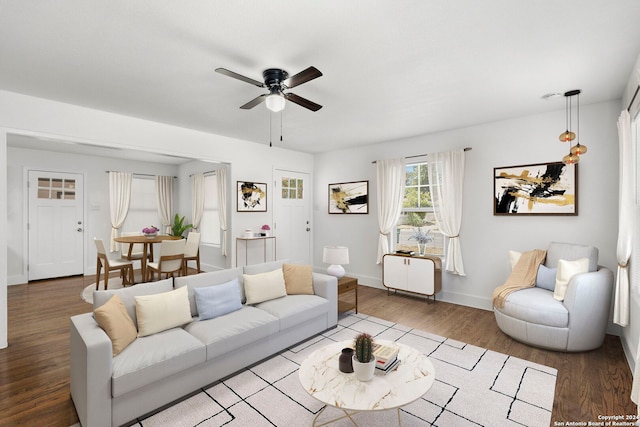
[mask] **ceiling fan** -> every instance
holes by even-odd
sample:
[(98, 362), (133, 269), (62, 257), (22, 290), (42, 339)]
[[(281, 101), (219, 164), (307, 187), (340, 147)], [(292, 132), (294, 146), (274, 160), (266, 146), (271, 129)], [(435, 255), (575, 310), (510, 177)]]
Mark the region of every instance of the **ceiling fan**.
[(255, 85), (255, 86), (268, 89), (269, 93), (260, 95), (240, 107), (242, 109), (250, 109), (264, 102), (269, 110), (276, 112), (281, 111), (285, 105), (285, 99), (315, 112), (322, 108), (322, 106), (302, 97), (292, 93), (285, 93), (285, 91), (322, 76), (321, 72), (312, 65), (306, 69), (290, 77), (288, 73), (284, 70), (275, 68), (271, 68), (263, 71), (264, 83), (223, 68), (218, 68), (214, 70), (221, 74)]

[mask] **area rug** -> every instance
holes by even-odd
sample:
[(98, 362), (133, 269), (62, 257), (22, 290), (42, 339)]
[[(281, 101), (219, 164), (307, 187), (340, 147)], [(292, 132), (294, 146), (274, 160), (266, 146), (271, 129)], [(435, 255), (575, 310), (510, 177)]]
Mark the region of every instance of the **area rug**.
[[(92, 283), (83, 289), (81, 293), (81, 297), (84, 301), (88, 303), (93, 304), (93, 293), (96, 289), (96, 284)], [(109, 290), (122, 288), (122, 279), (118, 277), (112, 277), (114, 278), (109, 278), (108, 287)], [(104, 290), (104, 279), (102, 279), (99, 286), (99, 290)]]
[[(310, 339), (248, 369), (242, 371), (152, 415), (139, 419), (131, 425), (147, 427), (160, 426), (228, 426), (232, 427), (291, 426), (309, 426), (324, 405), (308, 395), (298, 381), (298, 368), (307, 355), (330, 342), (350, 340), (359, 332), (367, 332), (378, 338), (400, 342), (418, 349), (428, 356), (436, 368), (436, 379), (432, 387), (422, 398), (402, 408), (400, 414), (402, 426), (550, 426), (557, 370), (552, 368), (435, 335), (430, 333), (361, 314), (348, 314), (341, 317), (337, 328)], [(353, 419), (361, 426), (385, 427), (398, 425), (397, 411), (355, 414)], [(339, 416), (343, 413), (335, 408), (327, 408), (316, 422), (321, 423)], [(352, 426), (349, 419), (328, 424), (333, 427)]]

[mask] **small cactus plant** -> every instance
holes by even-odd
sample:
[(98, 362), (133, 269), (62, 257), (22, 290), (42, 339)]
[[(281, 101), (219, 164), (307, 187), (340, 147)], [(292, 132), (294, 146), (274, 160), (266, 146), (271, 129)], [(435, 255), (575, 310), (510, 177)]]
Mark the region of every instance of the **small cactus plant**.
[(373, 340), (372, 336), (366, 333), (361, 333), (356, 337), (355, 342), (355, 354), (356, 360), (362, 363), (367, 363), (374, 360), (373, 351)]

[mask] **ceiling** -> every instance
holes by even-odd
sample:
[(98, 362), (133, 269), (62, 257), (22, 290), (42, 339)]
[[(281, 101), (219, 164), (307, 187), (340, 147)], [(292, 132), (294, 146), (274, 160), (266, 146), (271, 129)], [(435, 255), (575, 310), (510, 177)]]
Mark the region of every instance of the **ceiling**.
[[(547, 0), (525, 1), (503, 0), (351, 0), (271, 0), (190, 0), (186, 2), (171, 0), (0, 0), (0, 89), (267, 144), (271, 138), (277, 146), (313, 153), (403, 138), (565, 108), (563, 96), (542, 100), (542, 95), (582, 88), (581, 105), (620, 98), (640, 50), (640, 0)], [(289, 102), (282, 115), (270, 113), (263, 104), (249, 111), (238, 107), (267, 91), (214, 72), (220, 66), (260, 81), (264, 68), (280, 67), (293, 74), (313, 65), (325, 75), (290, 91), (324, 106), (316, 113)], [(279, 142), (281, 121), (284, 140)]]

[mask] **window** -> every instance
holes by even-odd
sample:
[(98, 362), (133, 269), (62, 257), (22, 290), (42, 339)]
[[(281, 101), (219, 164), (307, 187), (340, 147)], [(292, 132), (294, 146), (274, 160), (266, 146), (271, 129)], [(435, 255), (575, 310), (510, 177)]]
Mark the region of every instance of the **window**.
[(220, 245), (220, 237), (221, 233), (220, 229), (218, 197), (217, 177), (214, 173), (209, 175), (205, 175), (204, 182), (204, 189), (205, 193), (204, 202), (204, 209), (200, 224), (201, 240), (203, 244)]
[(282, 199), (303, 199), (303, 179), (290, 178), (282, 178)]
[(425, 254), (431, 255), (444, 256), (444, 238), (437, 225), (433, 206), (428, 177), (428, 163), (407, 164), (406, 170), (405, 195), (401, 215), (396, 227), (396, 236), (395, 240), (396, 250), (409, 250), (419, 252), (418, 242), (413, 235), (420, 230), (432, 239), (425, 245)]
[(162, 234), (165, 232), (158, 213), (157, 204), (157, 199), (155, 186), (155, 182), (153, 178), (138, 177), (134, 176), (132, 180), (130, 205), (128, 213), (123, 226), (121, 230), (127, 232), (140, 231), (145, 227), (153, 225), (160, 229)]

